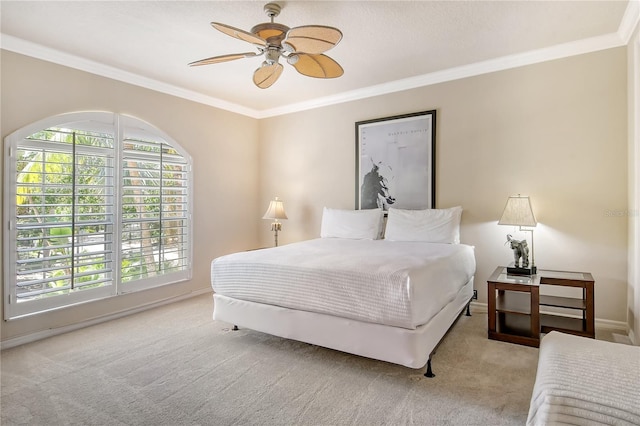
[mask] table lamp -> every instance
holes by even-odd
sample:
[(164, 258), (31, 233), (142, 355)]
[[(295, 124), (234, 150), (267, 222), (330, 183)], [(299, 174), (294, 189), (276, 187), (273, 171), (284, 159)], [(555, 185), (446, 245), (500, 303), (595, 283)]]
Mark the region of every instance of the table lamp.
[[(498, 223), (500, 225), (506, 225), (519, 226), (520, 231), (531, 232), (531, 262), (529, 265), (529, 252), (526, 240), (519, 241), (511, 238), (511, 235), (507, 235), (507, 242), (509, 242), (514, 252), (514, 267), (507, 267), (507, 273), (521, 275), (535, 275), (537, 271), (534, 254), (534, 248), (533, 229), (523, 229), (522, 226), (533, 227), (537, 226), (537, 222), (533, 213), (529, 197), (518, 194), (517, 196), (510, 196), (507, 201), (501, 218)], [(520, 259), (522, 259), (522, 265), (520, 265)]]
[(278, 247), (278, 233), (282, 228), (282, 223), (277, 220), (282, 219), (288, 219), (284, 210), (283, 201), (276, 197), (271, 201), (268, 208), (263, 217), (263, 219), (269, 219), (274, 220), (271, 226), (271, 230), (275, 232), (275, 246)]

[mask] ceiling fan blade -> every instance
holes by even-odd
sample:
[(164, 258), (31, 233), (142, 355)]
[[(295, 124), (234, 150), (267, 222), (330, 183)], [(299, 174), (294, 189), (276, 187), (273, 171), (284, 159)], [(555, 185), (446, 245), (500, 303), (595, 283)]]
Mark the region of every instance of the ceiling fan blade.
[(299, 57), (296, 63), (291, 63), (299, 73), (310, 77), (321, 78), (333, 78), (340, 77), (344, 72), (343, 68), (333, 59), (323, 54), (316, 55), (300, 53), (295, 55)]
[(215, 22), (211, 22), (211, 25), (216, 29), (232, 37), (260, 46), (266, 46), (267, 42), (263, 39), (253, 34), (243, 30), (224, 24)]
[(275, 63), (271, 65), (264, 65), (256, 70), (254, 73), (253, 80), (256, 86), (262, 89), (266, 89), (276, 82), (282, 73), (284, 66), (278, 63)]
[(198, 66), (218, 63), (257, 56), (259, 55), (254, 52), (247, 52), (245, 53), (241, 53), (224, 55), (212, 57), (192, 62), (187, 65), (191, 66)]
[(296, 52), (301, 52), (311, 54), (320, 54), (332, 48), (339, 43), (342, 37), (341, 31), (335, 28), (326, 26), (302, 26), (290, 29), (284, 42), (292, 45)]

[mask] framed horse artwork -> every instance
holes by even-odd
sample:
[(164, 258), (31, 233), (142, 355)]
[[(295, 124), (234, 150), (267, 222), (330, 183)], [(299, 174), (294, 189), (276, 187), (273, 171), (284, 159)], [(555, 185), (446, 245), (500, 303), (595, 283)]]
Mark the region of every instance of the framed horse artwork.
[(435, 162), (436, 110), (408, 114), (356, 122), (356, 209), (366, 209), (381, 208), (386, 211), (391, 207), (402, 209), (422, 209), (435, 208)]

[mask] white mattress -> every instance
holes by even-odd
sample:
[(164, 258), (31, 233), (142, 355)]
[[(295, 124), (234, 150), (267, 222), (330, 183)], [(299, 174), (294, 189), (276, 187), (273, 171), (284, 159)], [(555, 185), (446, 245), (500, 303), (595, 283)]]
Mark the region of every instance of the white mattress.
[(590, 339), (552, 331), (541, 340), (537, 375), (532, 395), (528, 417), (527, 425), (557, 425), (561, 424), (586, 425), (614, 424), (619, 425), (640, 425), (640, 347)]
[(362, 321), (412, 329), (426, 323), (454, 298), (475, 273), (475, 260), (473, 247), (460, 244), (435, 244), (416, 242), (396, 242), (381, 240), (357, 240), (324, 238), (311, 240), (268, 249), (237, 253), (216, 258), (211, 265), (212, 286), (215, 293), (236, 299), (354, 319)]

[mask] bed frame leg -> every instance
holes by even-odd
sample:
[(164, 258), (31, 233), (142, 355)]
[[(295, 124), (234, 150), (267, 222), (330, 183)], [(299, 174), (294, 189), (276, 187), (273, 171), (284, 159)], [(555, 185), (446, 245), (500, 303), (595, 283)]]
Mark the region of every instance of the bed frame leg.
[(232, 331), (237, 331), (240, 329), (236, 326), (238, 325), (233, 325)]
[(430, 356), (427, 362), (427, 369), (425, 374), (423, 375), (426, 377), (432, 378), (435, 377), (435, 374), (433, 374), (431, 364), (431, 356)]
[(466, 306), (466, 314), (464, 315), (468, 316), (471, 316), (470, 309), (470, 304), (471, 302), (469, 301)]

